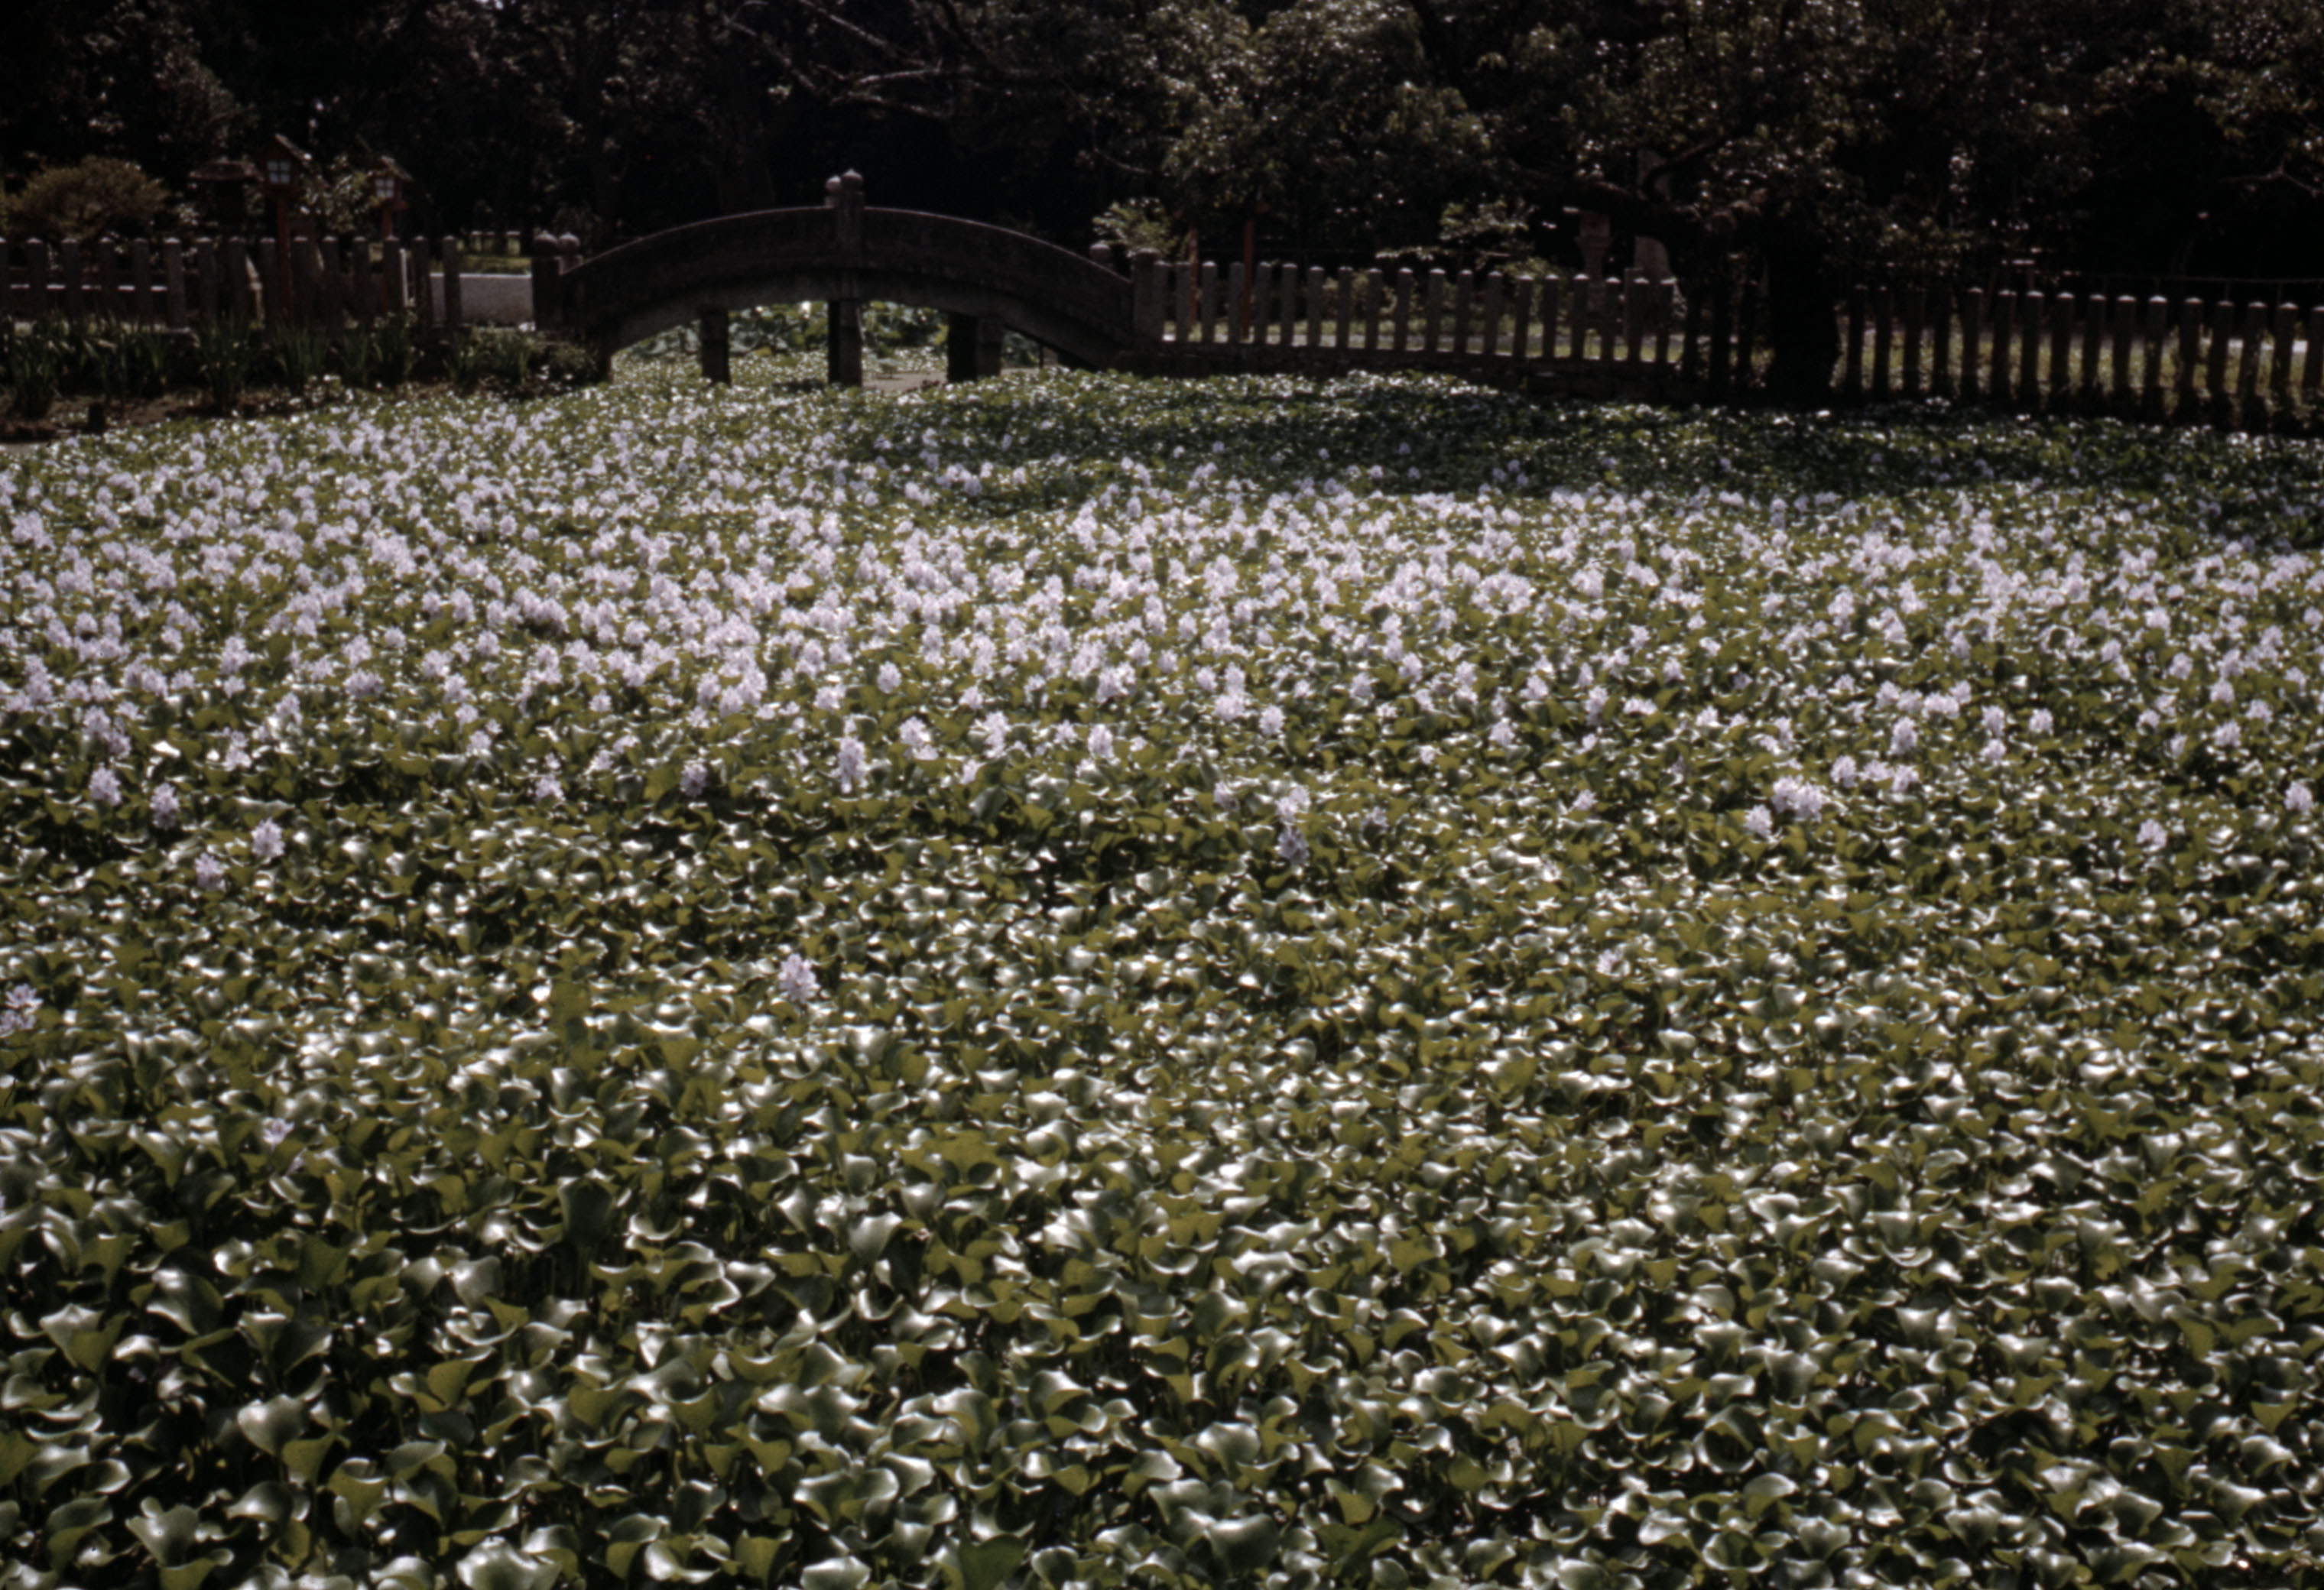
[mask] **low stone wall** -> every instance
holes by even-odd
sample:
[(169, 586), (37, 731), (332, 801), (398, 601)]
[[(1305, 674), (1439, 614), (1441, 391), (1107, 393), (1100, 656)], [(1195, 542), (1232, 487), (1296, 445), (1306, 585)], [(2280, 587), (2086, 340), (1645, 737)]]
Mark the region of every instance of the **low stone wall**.
[[(460, 283), (462, 319), (465, 324), (508, 326), (529, 326), (534, 323), (532, 280), (529, 275), (484, 275), (463, 273)], [(438, 275), (431, 278), (438, 324), (445, 324), (445, 280)]]

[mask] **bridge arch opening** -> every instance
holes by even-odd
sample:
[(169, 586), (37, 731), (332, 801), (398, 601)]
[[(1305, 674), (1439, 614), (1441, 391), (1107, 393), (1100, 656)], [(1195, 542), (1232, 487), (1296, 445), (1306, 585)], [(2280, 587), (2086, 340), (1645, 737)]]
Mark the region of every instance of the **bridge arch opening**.
[(1057, 355), (994, 317), (959, 314), (908, 303), (879, 301), (852, 305), (808, 301), (770, 303), (738, 311), (706, 308), (694, 317), (632, 346), (660, 361), (682, 358), (697, 363), (706, 378), (724, 381), (742, 372), (753, 357), (770, 356), (788, 361), (793, 377), (806, 373), (797, 366), (808, 356), (834, 383), (965, 381), (1060, 361)]

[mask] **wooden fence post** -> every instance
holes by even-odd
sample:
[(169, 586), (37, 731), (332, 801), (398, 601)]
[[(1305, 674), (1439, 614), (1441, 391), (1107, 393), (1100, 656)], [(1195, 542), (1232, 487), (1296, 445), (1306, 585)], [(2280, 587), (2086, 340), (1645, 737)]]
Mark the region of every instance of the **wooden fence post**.
[(290, 310), (290, 295), (285, 291), (282, 268), (278, 267), (276, 240), (271, 237), (260, 237), (252, 243), (257, 283), (254, 289), (257, 315), (269, 327), (288, 325)]
[(28, 239), (24, 245), (27, 280), (24, 304), (28, 318), (42, 319), (52, 311), (48, 282), (50, 258), (46, 244), (40, 238)]
[(1748, 392), (1757, 387), (1756, 355), (1757, 320), (1759, 303), (1759, 294), (1757, 283), (1747, 280), (1741, 288), (1738, 309), (1738, 326), (1736, 367), (1736, 381), (1738, 389)]
[(254, 323), (258, 319), (260, 305), (248, 242), (241, 238), (226, 238), (218, 253), (221, 277), (221, 302), (229, 317)]
[(2199, 299), (2188, 298), (2181, 305), (2174, 407), (2171, 417), (2175, 423), (2190, 423), (2197, 412), (2198, 374), (2200, 367), (2203, 308)]
[(1363, 273), (1365, 301), (1364, 350), (1368, 353), (1377, 352), (1379, 348), (1383, 299), (1386, 290), (1386, 280), (1383, 271), (1377, 268), (1370, 268)]
[(1226, 273), (1225, 339), (1228, 347), (1240, 348), (1244, 342), (1246, 328), (1243, 308), (1246, 301), (1246, 271), (1240, 261), (1230, 262)]
[(2167, 351), (2169, 306), (2166, 299), (2157, 294), (2146, 301), (2140, 414), (2145, 424), (2160, 424), (2164, 417), (2163, 367)]
[(1581, 362), (1587, 357), (1587, 342), (1590, 322), (1590, 305), (1595, 283), (1585, 272), (1578, 272), (1568, 280), (1574, 294), (1571, 312), (1569, 358)]
[(1643, 272), (1635, 269), (1622, 279), (1622, 324), (1624, 363), (1634, 371), (1641, 364), (1645, 326), (1646, 278)]
[(1907, 399), (1919, 398), (1923, 392), (1921, 382), (1925, 293), (1923, 289), (1905, 289), (1902, 295), (1904, 334), (1901, 381), (1903, 393)]
[(1852, 405), (1862, 402), (1865, 395), (1863, 345), (1866, 323), (1868, 290), (1860, 283), (1849, 289), (1842, 317), (1844, 345), (1842, 350), (1841, 394), (1844, 400)]
[(1556, 345), (1560, 327), (1562, 278), (1553, 270), (1539, 279), (1536, 284), (1537, 299), (1536, 317), (1540, 328), (1540, 358), (1545, 362), (1554, 361), (1557, 356)]
[(121, 241), (108, 236), (99, 240), (97, 246), (98, 294), (103, 302), (103, 316), (109, 323), (126, 324), (133, 318), (134, 306), (126, 292), (129, 284), (127, 250)]
[(1992, 334), (1987, 390), (1987, 400), (2007, 407), (2013, 397), (2011, 335), (2017, 312), (2018, 294), (2014, 288), (2005, 287), (1995, 295), (1989, 321)]
[(2232, 396), (2229, 385), (2228, 357), (2234, 318), (2233, 304), (2223, 299), (2210, 307), (2206, 366), (2206, 387), (2209, 422), (2217, 428), (2227, 429), (2232, 421)]
[(340, 238), (325, 235), (317, 240), (315, 245), (321, 285), (320, 311), (325, 328), (335, 333), (346, 324), (347, 306), (347, 281), (343, 264), (344, 256)]
[(2040, 412), (2043, 407), (2043, 392), (2041, 372), (2042, 330), (2045, 295), (2030, 288), (2020, 299), (2018, 407), (2027, 413)]
[(59, 257), (60, 273), (63, 287), (64, 316), (69, 320), (78, 321), (85, 318), (87, 312), (83, 296), (84, 276), (80, 243), (77, 239), (66, 238), (60, 244)]
[(1980, 396), (1984, 359), (1984, 334), (1986, 326), (1986, 293), (1982, 288), (1972, 288), (1964, 294), (1961, 319), (1962, 347), (1958, 381), (1958, 396), (1962, 402), (1974, 402)]
[(1162, 338), (1163, 306), (1167, 291), (1159, 252), (1142, 248), (1132, 255), (1132, 317), (1133, 345), (1139, 348), (1158, 347)]
[(2097, 413), (2102, 409), (2102, 371), (2105, 326), (2109, 301), (2103, 291), (2086, 292), (2080, 299), (2080, 360), (2077, 380), (2078, 404), (2081, 412)]
[(1345, 355), (1351, 349), (1357, 272), (1352, 266), (1342, 266), (1338, 272), (1336, 281), (1336, 314), (1333, 333), (1333, 348), (1339, 354)]
[(2073, 334), (2080, 300), (2071, 290), (2060, 290), (2049, 299), (2048, 368), (2045, 384), (2047, 410), (2060, 414), (2074, 412), (2078, 405), (2072, 380)]
[(1474, 294), (1473, 271), (1463, 270), (1454, 278), (1454, 290), (1451, 351), (1456, 359), (1464, 357), (1470, 353), (1472, 326), (1472, 308)]
[(188, 324), (188, 306), (184, 271), (183, 245), (178, 238), (164, 239), (161, 246), (162, 322), (169, 329), (185, 329)]
[(2126, 415), (2132, 412), (2132, 349), (2137, 305), (2137, 299), (2126, 295), (2115, 299), (2113, 306), (2113, 323), (2110, 411), (2117, 415)]
[(457, 333), (465, 324), (464, 314), (461, 250), (456, 238), (447, 236), (442, 241), (443, 327), (447, 334)]
[(1322, 266), (1311, 266), (1306, 272), (1305, 288), (1306, 297), (1307, 345), (1310, 350), (1322, 350), (1326, 343), (1327, 308), (1325, 285), (1329, 273)]
[(1895, 296), (1892, 289), (1885, 286), (1877, 290), (1872, 300), (1875, 341), (1872, 372), (1872, 396), (1876, 401), (1886, 402), (1891, 396)]
[(1673, 313), (1675, 307), (1676, 287), (1674, 279), (1665, 278), (1653, 283), (1651, 311), (1654, 319), (1655, 335), (1652, 363), (1658, 374), (1666, 374), (1670, 368), (1670, 351)]
[(1678, 376), (1681, 382), (1692, 384), (1702, 379), (1703, 364), (1701, 340), (1703, 330), (1702, 292), (1681, 286), (1678, 290), (1683, 296), (1684, 307)]
[(1502, 320), (1506, 311), (1506, 283), (1501, 271), (1492, 271), (1485, 277), (1481, 312), (1481, 335), (1478, 346), (1479, 356), (1488, 361), (1497, 360), (1501, 347)]
[(1513, 286), (1511, 317), (1512, 321), (1509, 359), (1521, 366), (1529, 360), (1531, 337), (1530, 325), (1536, 289), (1536, 279), (1529, 274), (1517, 278)]
[(205, 237), (196, 239), (193, 248), (194, 288), (193, 308), (205, 323), (219, 315), (220, 262), (214, 240)]
[(92, 244), (93, 257), (89, 262), (93, 278), (88, 295), (92, 300), (90, 319), (109, 325), (119, 318), (119, 272), (116, 261), (116, 246), (113, 239), (106, 236), (97, 239)]
[(1400, 355), (1408, 351), (1412, 317), (1419, 285), (1416, 272), (1409, 269), (1399, 269), (1397, 279), (1397, 295), (1393, 318), (1393, 351)]
[(2297, 309), (2293, 304), (2282, 303), (2275, 309), (2272, 332), (2272, 373), (2270, 387), (2272, 400), (2280, 414), (2287, 409), (2291, 399)]
[(1441, 350), (1440, 335), (1445, 305), (1446, 274), (1442, 269), (1432, 269), (1426, 276), (1422, 354), (1433, 356)]
[[(379, 292), (370, 239), (359, 237), (354, 240), (347, 257), (349, 302), (355, 323), (366, 330), (372, 326), (378, 305)], [(555, 290), (553, 280), (548, 286), (542, 286), (543, 255), (535, 255), (532, 263), (534, 320), (537, 330), (551, 330), (555, 316)]]
[(2302, 400), (2312, 409), (2324, 394), (2324, 303), (2310, 309), (2307, 319), (2305, 335), (2306, 351), (2301, 383)]
[(153, 300), (155, 286), (152, 246), (145, 238), (133, 239), (128, 246), (131, 290), (130, 323), (142, 327), (152, 326), (157, 318)]
[(2261, 303), (2246, 304), (2242, 317), (2242, 338), (2237, 376), (2237, 418), (2243, 428), (2256, 428), (2264, 423), (2264, 400), (2259, 393), (2260, 348), (2267, 325), (2266, 307)]
[(437, 303), (435, 264), (438, 246), (436, 240), (421, 237), (413, 240), (409, 254), (414, 277), (412, 287), (415, 320), (422, 334), (432, 335), (440, 329)]
[(1950, 290), (1939, 290), (1932, 300), (1934, 311), (1930, 388), (1931, 393), (1950, 400), (1957, 396), (1953, 370), (1953, 341), (1958, 316), (1953, 294)]
[[(396, 238), (383, 238), (380, 245), (377, 277), (379, 310), (383, 319), (400, 317), (405, 309), (408, 287), (403, 242)], [(545, 256), (548, 282), (546, 297), (552, 303), (560, 302), (558, 281), (562, 266), (552, 242)], [(536, 315), (544, 295), (541, 285), (542, 265), (536, 262)]]

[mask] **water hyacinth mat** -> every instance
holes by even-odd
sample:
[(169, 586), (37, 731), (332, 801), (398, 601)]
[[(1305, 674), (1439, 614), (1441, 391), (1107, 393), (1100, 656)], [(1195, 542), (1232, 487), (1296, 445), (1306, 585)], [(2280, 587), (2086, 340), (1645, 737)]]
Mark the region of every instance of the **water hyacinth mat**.
[(356, 405), (264, 423), (121, 434), (0, 462), (0, 1585), (46, 1586), (919, 1585), (2159, 1585), (2313, 1582), (2324, 1540), (2319, 783), (2324, 453), (2312, 445), (1896, 411), (1844, 419), (1553, 408), (1434, 381), (1162, 382), (1045, 374), (899, 398), (778, 388), (759, 363), (728, 391), (654, 367), (550, 401)]

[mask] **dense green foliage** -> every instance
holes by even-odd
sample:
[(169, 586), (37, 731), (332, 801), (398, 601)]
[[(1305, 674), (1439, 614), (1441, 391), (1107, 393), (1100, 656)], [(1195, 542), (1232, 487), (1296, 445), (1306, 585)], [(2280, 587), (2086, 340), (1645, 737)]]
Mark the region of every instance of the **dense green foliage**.
[(211, 154), (245, 155), (278, 131), (314, 151), (330, 176), (339, 225), (363, 213), (358, 168), (390, 154), (411, 172), (423, 228), (554, 223), (599, 243), (716, 214), (816, 200), (826, 176), (854, 166), (880, 201), (1021, 222), (1078, 247), (1093, 216), (1120, 202), (1152, 200), (1230, 253), (1250, 220), (1270, 247), (1357, 253), (1443, 244), (1446, 207), (1496, 204), (1530, 216), (1536, 253), (1577, 264), (1569, 206), (1612, 215), (1621, 234), (1665, 241), (1691, 282), (1745, 265), (1821, 291), (1821, 271), (1954, 272), (2028, 255), (2085, 271), (2315, 277), (2324, 143), (2324, 14), (2309, 0), (1102, 0), (1065, 8), (1041, 0), (767, 0), (735, 5), (582, 0), (421, 0), (390, 7), (319, 7), (275, 0), (23, 0), (0, 21), (0, 167), (15, 176), (92, 153), (130, 159), (175, 186)]
[(611, 385), (535, 403), (357, 404), (240, 427), (180, 426), (0, 460), (0, 1530), (11, 1586), (445, 1584), (1160, 1585), (2199, 1584), (2316, 1570), (2316, 1354), (2324, 1342), (2324, 928), (2319, 905), (2319, 466), (2315, 446), (1900, 411), (1821, 421), (1540, 407), (1434, 381), (1158, 382), (1029, 376), (898, 399), (773, 385), (759, 354), (732, 391), (635, 364)]

